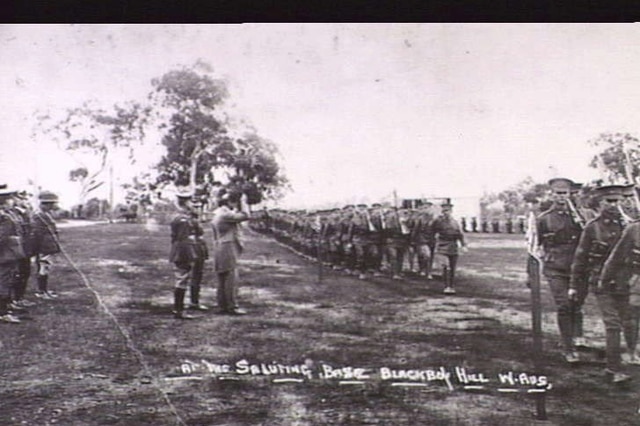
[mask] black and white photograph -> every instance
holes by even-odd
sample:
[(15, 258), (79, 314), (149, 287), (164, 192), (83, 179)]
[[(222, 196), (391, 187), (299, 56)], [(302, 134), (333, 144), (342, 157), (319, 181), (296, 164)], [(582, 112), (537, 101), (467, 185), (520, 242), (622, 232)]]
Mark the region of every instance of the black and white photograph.
[(38, 426), (229, 426), (420, 425), (466, 426), (577, 425), (640, 425), (640, 114), (640, 25), (631, 23), (400, 23), (6, 24), (0, 29), (0, 424)]

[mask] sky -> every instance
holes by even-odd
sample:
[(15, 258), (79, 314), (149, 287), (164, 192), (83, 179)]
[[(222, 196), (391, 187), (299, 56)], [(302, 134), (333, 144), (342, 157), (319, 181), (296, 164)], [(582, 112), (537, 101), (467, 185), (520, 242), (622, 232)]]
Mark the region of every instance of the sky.
[[(227, 80), (230, 92), (229, 109), (253, 124), (260, 135), (277, 143), (292, 190), (281, 201), (280, 206), (305, 208), (389, 199), (395, 191), (399, 197), (473, 197), (510, 188), (529, 176), (540, 182), (559, 174), (581, 182), (599, 177), (587, 164), (593, 152), (586, 142), (604, 132), (629, 132), (638, 136), (640, 103), (640, 25), (633, 24), (386, 24), (39, 25), (0, 25), (0, 152), (0, 181), (23, 187), (29, 180), (59, 193), (71, 203), (78, 186), (68, 181), (69, 171), (76, 166), (71, 157), (42, 136), (32, 137), (37, 114), (44, 111), (58, 113), (91, 100), (106, 108), (130, 100), (142, 100), (151, 89), (151, 79), (200, 59), (212, 65), (216, 75)], [(161, 152), (151, 145), (135, 166), (116, 171), (121, 180), (156, 161)]]

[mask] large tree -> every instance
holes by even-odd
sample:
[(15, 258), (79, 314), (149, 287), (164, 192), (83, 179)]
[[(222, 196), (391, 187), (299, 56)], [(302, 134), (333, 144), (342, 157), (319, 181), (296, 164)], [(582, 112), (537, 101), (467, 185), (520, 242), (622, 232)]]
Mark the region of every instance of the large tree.
[(286, 182), (277, 160), (277, 148), (275, 144), (257, 135), (254, 129), (233, 120), (226, 112), (225, 101), (229, 96), (226, 81), (214, 77), (212, 67), (198, 60), (195, 65), (168, 72), (161, 77), (152, 81), (153, 90), (149, 97), (156, 109), (162, 135), (162, 143), (167, 149), (158, 166), (158, 185), (172, 183), (177, 186), (189, 186), (193, 189), (199, 188), (210, 194), (215, 191), (225, 190), (235, 195), (246, 192), (250, 204), (255, 204), (267, 197), (277, 197)]
[(171, 183), (179, 186), (190, 185), (195, 188), (197, 184), (213, 181), (211, 169), (228, 161), (227, 154), (234, 147), (228, 136), (221, 107), (223, 102), (228, 96), (227, 85), (223, 80), (213, 78), (211, 68), (200, 61), (193, 66), (167, 72), (162, 77), (152, 80), (153, 90), (149, 97), (154, 106), (162, 135), (162, 143), (166, 148), (166, 152), (158, 165), (158, 183)]

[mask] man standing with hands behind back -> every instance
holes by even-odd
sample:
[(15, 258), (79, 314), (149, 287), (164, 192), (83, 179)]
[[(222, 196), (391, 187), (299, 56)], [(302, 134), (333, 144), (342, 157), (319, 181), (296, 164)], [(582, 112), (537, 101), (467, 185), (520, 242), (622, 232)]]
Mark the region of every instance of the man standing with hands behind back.
[(214, 212), (212, 221), (213, 239), (213, 256), (214, 266), (218, 281), (217, 300), (220, 313), (234, 315), (245, 315), (247, 312), (239, 307), (237, 301), (237, 257), (244, 251), (240, 233), (240, 223), (250, 219), (246, 194), (241, 194), (239, 211), (235, 211), (230, 207), (231, 199), (228, 193), (218, 194), (217, 207)]

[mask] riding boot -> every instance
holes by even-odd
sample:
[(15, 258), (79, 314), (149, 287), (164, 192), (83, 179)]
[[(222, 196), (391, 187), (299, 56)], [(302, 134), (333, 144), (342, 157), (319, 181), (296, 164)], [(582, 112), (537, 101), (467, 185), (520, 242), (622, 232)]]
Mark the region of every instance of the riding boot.
[(186, 291), (185, 289), (179, 288), (175, 288), (174, 291), (174, 310), (173, 312), (176, 317), (181, 317), (184, 310), (184, 298)]

